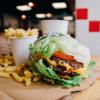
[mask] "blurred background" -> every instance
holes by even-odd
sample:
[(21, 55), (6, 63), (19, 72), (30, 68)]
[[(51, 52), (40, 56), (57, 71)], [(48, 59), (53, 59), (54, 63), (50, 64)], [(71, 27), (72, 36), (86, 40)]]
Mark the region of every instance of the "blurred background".
[[(4, 29), (6, 28), (10, 28), (10, 27), (15, 29), (17, 28), (21, 28), (26, 30), (29, 28), (33, 29), (34, 28), (40, 28), (40, 22), (41, 20), (50, 19), (57, 19), (69, 21), (68, 30), (68, 32), (66, 32), (72, 36), (72, 37), (76, 38), (79, 42), (84, 44), (84, 45), (88, 46), (92, 53), (92, 54), (96, 55), (100, 55), (100, 45), (99, 47), (100, 41), (100, 15), (99, 11), (100, 7), (100, 0), (91, 0), (93, 1), (87, 0), (0, 0), (0, 35), (3, 35), (4, 33)], [(39, 29), (40, 36), (42, 34), (41, 29)], [(0, 42), (2, 46), (4, 44)], [(0, 40), (1, 42), (1, 38)], [(67, 29), (67, 26), (66, 27)]]
[(0, 0), (0, 33), (3, 34), (4, 29), (7, 28), (11, 27), (16, 29), (17, 28), (21, 28), (25, 29), (30, 28), (39, 28), (39, 23), (41, 20), (48, 19), (53, 19), (68, 20), (69, 22), (68, 34), (71, 34), (71, 36), (75, 37), (75, 19), (74, 15), (75, 7), (75, 0)]

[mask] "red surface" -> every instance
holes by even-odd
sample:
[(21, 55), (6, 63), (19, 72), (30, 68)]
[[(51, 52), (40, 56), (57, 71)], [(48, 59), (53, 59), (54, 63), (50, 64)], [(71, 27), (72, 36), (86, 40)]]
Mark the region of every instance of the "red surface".
[(77, 20), (86, 20), (88, 17), (88, 9), (86, 8), (77, 8), (76, 11), (76, 16)]
[(100, 32), (100, 21), (90, 21), (89, 24), (89, 32)]

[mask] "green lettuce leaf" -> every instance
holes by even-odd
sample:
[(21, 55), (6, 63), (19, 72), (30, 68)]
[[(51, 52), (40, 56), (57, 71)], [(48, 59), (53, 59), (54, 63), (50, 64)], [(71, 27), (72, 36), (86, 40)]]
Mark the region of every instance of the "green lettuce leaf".
[(80, 85), (80, 84), (82, 80), (82, 79), (90, 77), (89, 76), (89, 72), (92, 67), (93, 70), (93, 66), (96, 64), (94, 62), (90, 62), (89, 66), (88, 64), (88, 69), (87, 73), (86, 73), (82, 75), (75, 76), (73, 77), (68, 80), (62, 79), (60, 79), (57, 75), (51, 68), (47, 67), (43, 64), (43, 60), (39, 60), (36, 64), (36, 67), (39, 72), (45, 77), (49, 79), (51, 79), (55, 81), (55, 83), (57, 83), (65, 87), (71, 87), (75, 86)]
[[(59, 78), (55, 72), (48, 66), (45, 66), (42, 59), (38, 61), (37, 62), (34, 56), (34, 54), (39, 52), (40, 54), (41, 52), (42, 56), (50, 58), (53, 53), (54, 52), (58, 50), (60, 50), (61, 44), (60, 46), (58, 38), (54, 37), (50, 38), (51, 37), (47, 38), (43, 37), (39, 39), (34, 45), (30, 44), (29, 48), (31, 52), (29, 53), (31, 53), (30, 56), (29, 64), (30, 68), (32, 71), (33, 72), (42, 74), (45, 78), (46, 76), (46, 79), (51, 79), (56, 83), (61, 85), (65, 87), (71, 87), (75, 86), (80, 85), (80, 84), (82, 80), (82, 79), (87, 78), (91, 76), (92, 76), (92, 71), (95, 65), (95, 62), (93, 61), (91, 61), (87, 67), (87, 73), (81, 75), (75, 76), (71, 78), (68, 80), (63, 79)], [(42, 39), (43, 38), (45, 39)]]
[(34, 45), (32, 44), (29, 45), (30, 53), (31, 53), (30, 56), (29, 64), (30, 68), (32, 71), (33, 72), (37, 72), (41, 74), (47, 79), (51, 79), (56, 83), (61, 85), (65, 87), (71, 87), (75, 86), (80, 85), (80, 84), (82, 80), (82, 79), (87, 78), (91, 76), (92, 76), (92, 71), (94, 67), (95, 63), (94, 61), (91, 61), (87, 67), (87, 73), (81, 75), (75, 76), (71, 78), (68, 80), (63, 79), (59, 78), (57, 74), (48, 66), (45, 66), (43, 62), (43, 60), (39, 60), (38, 62), (34, 56), (36, 53), (40, 53), (43, 57), (47, 57), (47, 58), (51, 57), (54, 52), (58, 50), (63, 50), (60, 48), (63, 48), (58, 39), (55, 35), (55, 37), (51, 37), (51, 39), (48, 35), (47, 37), (45, 36), (40, 38), (39, 37), (38, 41), (36, 41)]
[[(52, 55), (55, 51), (60, 50), (61, 46), (59, 42), (59, 39), (56, 37), (51, 37), (47, 36), (49, 37), (44, 36), (44, 37), (37, 39), (39, 40), (34, 43), (36, 44), (30, 44), (29, 47), (30, 52), (31, 50), (31, 55), (33, 55), (37, 52), (39, 52), (42, 56), (47, 57), (48, 57), (48, 58), (52, 56)], [(45, 39), (45, 37), (46, 37), (46, 38)], [(59, 45), (60, 45), (60, 46), (59, 47)]]

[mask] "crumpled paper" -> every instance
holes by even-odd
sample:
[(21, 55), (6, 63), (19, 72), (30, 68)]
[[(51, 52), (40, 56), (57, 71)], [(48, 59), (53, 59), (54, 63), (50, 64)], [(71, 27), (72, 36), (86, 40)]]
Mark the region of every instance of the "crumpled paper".
[[(82, 82), (81, 86), (77, 86), (72, 88), (66, 89), (67, 88), (63, 88), (60, 86), (55, 86), (47, 85), (47, 84), (42, 82), (32, 83), (33, 84), (27, 87), (23, 85), (25, 84), (19, 83), (18, 83), (12, 79), (10, 79), (0, 78), (0, 100), (72, 100), (70, 99), (72, 98), (68, 99), (67, 98), (71, 93), (73, 91), (79, 91), (83, 90), (87, 88), (95, 82), (95, 78), (87, 79), (86, 79)], [(65, 98), (67, 99), (63, 99), (63, 97), (67, 97)]]

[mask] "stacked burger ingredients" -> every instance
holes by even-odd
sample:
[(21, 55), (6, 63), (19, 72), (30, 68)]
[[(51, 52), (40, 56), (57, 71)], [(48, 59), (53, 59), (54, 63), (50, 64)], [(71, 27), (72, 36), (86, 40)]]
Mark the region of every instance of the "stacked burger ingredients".
[(54, 52), (53, 56), (50, 57), (50, 59), (46, 58), (47, 59), (43, 59), (45, 64), (47, 63), (51, 65), (49, 66), (54, 69), (53, 70), (61, 77), (64, 77), (64, 79), (68, 79), (73, 76), (75, 76), (79, 74), (83, 73), (86, 71), (82, 68), (84, 68), (83, 65), (83, 63), (77, 62), (74, 58), (73, 56), (61, 53), (60, 51), (55, 51), (57, 52)]
[(25, 83), (26, 86), (28, 86), (32, 84), (32, 82), (43, 81), (50, 84), (57, 84), (67, 88), (75, 86), (80, 85), (82, 80), (86, 78), (88, 78), (92, 75), (92, 71), (94, 67), (95, 63), (94, 61), (90, 61), (91, 59), (91, 57), (89, 49), (81, 44), (75, 39), (66, 34), (67, 35), (60, 34), (56, 34), (54, 35), (48, 35), (40, 37), (34, 44), (31, 44), (29, 45), (30, 55), (29, 59), (28, 64), (23, 64), (19, 66), (15, 66), (14, 59), (12, 55), (0, 55), (0, 77), (4, 78), (8, 78), (12, 77), (15, 81), (22, 83)]
[(90, 62), (90, 58), (91, 58), (89, 49), (81, 44), (79, 44), (77, 40), (74, 39), (68, 35), (59, 34), (57, 35), (50, 35), (44, 36), (40, 38), (36, 41), (34, 45), (31, 44), (30, 47), (31, 54), (30, 55), (29, 65), (32, 72), (37, 72), (41, 74), (43, 78), (46, 82), (51, 81), (53, 81), (53, 83), (56, 83), (61, 85), (65, 87), (70, 87), (78, 85), (80, 85), (82, 79), (84, 78), (88, 78), (88, 77), (90, 73), (89, 69), (91, 69), (93, 65), (94, 67), (95, 62)]

